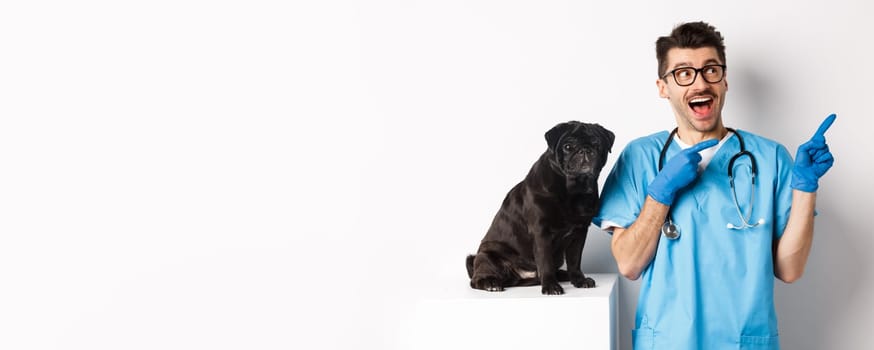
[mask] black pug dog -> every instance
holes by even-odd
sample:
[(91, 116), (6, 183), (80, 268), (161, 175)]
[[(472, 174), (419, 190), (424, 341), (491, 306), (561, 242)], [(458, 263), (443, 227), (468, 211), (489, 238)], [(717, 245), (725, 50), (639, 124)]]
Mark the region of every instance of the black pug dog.
[[(503, 291), (506, 287), (542, 285), (542, 294), (556, 295), (565, 293), (558, 281), (570, 281), (577, 288), (590, 288), (596, 286), (593, 280), (582, 273), (580, 263), (589, 225), (599, 209), (598, 178), (614, 142), (614, 134), (600, 125), (572, 121), (556, 125), (544, 135), (549, 147), (534, 164), (525, 179), (510, 190), (503, 202), (476, 254), (467, 256), (466, 265), (472, 288), (490, 291)], [(565, 259), (568, 271), (559, 270)]]

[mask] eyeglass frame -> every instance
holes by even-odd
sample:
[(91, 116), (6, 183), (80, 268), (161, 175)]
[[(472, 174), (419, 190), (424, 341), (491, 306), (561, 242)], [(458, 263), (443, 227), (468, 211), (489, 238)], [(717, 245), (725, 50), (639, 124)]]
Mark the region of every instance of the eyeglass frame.
[[(727, 66), (724, 64), (707, 64), (700, 68), (686, 67), (679, 67), (672, 70), (668, 72), (661, 76), (661, 79), (665, 79), (669, 75), (673, 77), (677, 85), (683, 87), (687, 86), (691, 86), (697, 80), (697, 76), (701, 73), (706, 69), (712, 67), (719, 67), (722, 69), (722, 73), (720, 77), (717, 81), (709, 81), (702, 73), (702, 78), (706, 82), (712, 84), (718, 83), (722, 81), (725, 77), (725, 73)], [(695, 73), (691, 81), (687, 84), (680, 84), (675, 74), (679, 70), (683, 70), (686, 69), (692, 69)]]

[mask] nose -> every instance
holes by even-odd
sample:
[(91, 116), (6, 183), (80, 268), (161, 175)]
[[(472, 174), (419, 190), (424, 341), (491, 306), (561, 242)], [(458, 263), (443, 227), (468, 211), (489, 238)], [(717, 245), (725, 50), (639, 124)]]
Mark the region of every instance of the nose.
[(592, 171), (593, 169), (591, 155), (586, 152), (581, 152), (577, 159), (578, 159), (578, 164), (580, 171), (585, 172), (587, 173)]
[(589, 153), (587, 152), (580, 152), (578, 158), (582, 166), (587, 167), (590, 163), (591, 157)]
[(694, 91), (697, 91), (709, 89), (709, 88), (711, 84), (706, 81), (703, 77), (703, 72), (697, 72), (697, 74), (694, 81), (692, 85), (688, 87)]

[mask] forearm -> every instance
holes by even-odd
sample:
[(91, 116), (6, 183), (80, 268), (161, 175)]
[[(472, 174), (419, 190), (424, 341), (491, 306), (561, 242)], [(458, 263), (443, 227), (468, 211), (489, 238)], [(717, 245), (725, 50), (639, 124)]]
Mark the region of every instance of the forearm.
[(611, 250), (616, 260), (620, 273), (628, 279), (635, 280), (639, 277), (643, 270), (652, 260), (659, 242), (661, 228), (669, 211), (669, 207), (647, 196), (638, 218), (627, 229), (619, 228), (614, 228), (611, 244)]
[(812, 246), (814, 222), (814, 213), (816, 198), (816, 193), (793, 190), (792, 199), (792, 205), (787, 225), (781, 237), (776, 246), (774, 262), (775, 276), (786, 283), (791, 283), (799, 279), (802, 275)]

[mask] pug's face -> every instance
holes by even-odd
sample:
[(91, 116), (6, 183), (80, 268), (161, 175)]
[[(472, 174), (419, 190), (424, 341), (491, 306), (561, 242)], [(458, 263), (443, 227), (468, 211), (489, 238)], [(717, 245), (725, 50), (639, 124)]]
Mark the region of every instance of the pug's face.
[(597, 178), (606, 162), (607, 156), (611, 150), (614, 139), (613, 133), (597, 124), (589, 124), (573, 121), (557, 125), (546, 134), (549, 149), (553, 154), (552, 160), (553, 166), (567, 177), (592, 177)]

